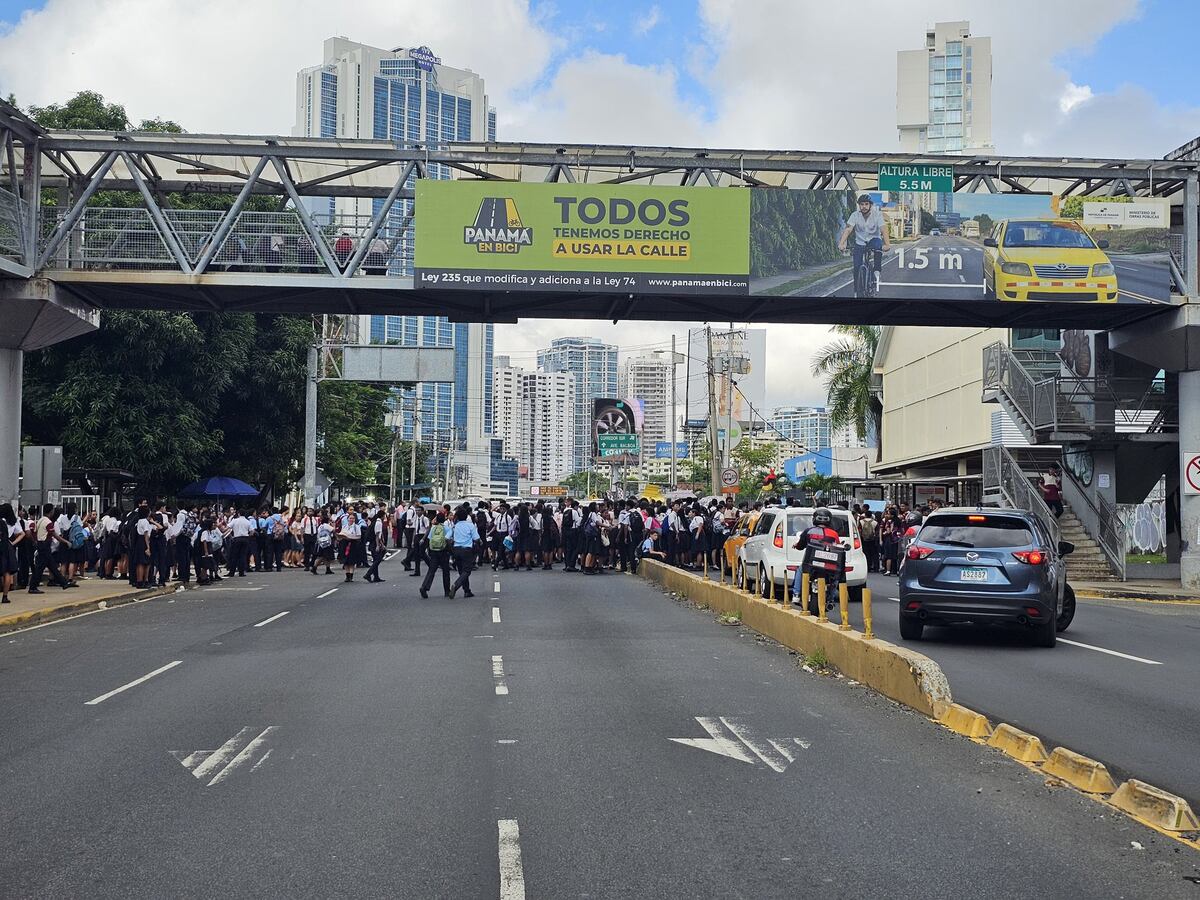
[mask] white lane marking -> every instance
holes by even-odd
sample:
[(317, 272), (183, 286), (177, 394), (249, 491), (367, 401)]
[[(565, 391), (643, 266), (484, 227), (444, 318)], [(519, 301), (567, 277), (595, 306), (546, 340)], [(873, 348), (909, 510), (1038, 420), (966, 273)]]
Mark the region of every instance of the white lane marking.
[(514, 819), (498, 820), (498, 844), (500, 887), (499, 894), (500, 900), (525, 900), (525, 886), (520, 846), (518, 821)]
[(495, 654), (492, 658), (493, 675), (496, 680), (495, 691), (496, 695), (506, 695), (509, 693), (508, 688), (504, 680), (503, 657)]
[(1125, 659), (1151, 665), (1162, 665), (1162, 662), (1152, 660), (1084, 643), (1072, 640), (1066, 639), (1059, 637), (1058, 641), (1069, 645), (1091, 650), (1098, 652)]
[(515, 739), (499, 739), (496, 743), (503, 745), (513, 745), (519, 742)]
[(265, 754), (259, 759), (251, 769), (251, 773), (257, 770), (267, 759), (271, 754), (273, 752), (273, 748), (269, 748)]
[[(265, 590), (263, 586), (256, 587), (235, 587), (213, 586), (206, 586), (201, 588), (197, 588), (205, 593), (218, 592), (253, 592)], [(144, 602), (144, 600), (138, 600), (134, 602)], [(147, 600), (152, 598), (143, 598)]]
[(400, 553), (399, 549), (398, 549), (385, 553), (384, 560), (386, 562)]
[(260, 628), (289, 614), (290, 611), (284, 611), (257, 623), (252, 627)]
[(738, 723), (722, 717), (720, 721), (764, 763), (775, 771), (781, 773), (786, 769), (788, 762), (794, 761), (794, 757), (790, 760), (784, 760), (780, 754), (772, 752), (772, 748), (757, 740), (747, 732), (745, 728)]
[(338, 590), (338, 588), (333, 588), (319, 595), (318, 595), (316, 599), (321, 599), (330, 595)]
[(499, 607), (492, 607), (492, 622), (497, 624), (501, 623), (501, 615)]
[(501, 584), (499, 580), (494, 581), (494, 587), (493, 589), (494, 593), (500, 593), (501, 589)]
[(899, 603), (900, 599), (896, 597), (889, 597), (888, 600)]
[[(933, 283), (911, 282), (880, 282), (880, 287), (909, 287), (932, 288), (958, 288), (964, 286), (959, 283)], [(967, 286), (983, 288), (984, 283), (975, 284), (973, 283)]]
[(227, 778), (238, 768), (246, 763), (258, 748), (262, 746), (272, 731), (277, 730), (278, 726), (268, 726), (241, 751), (208, 783), (209, 787), (215, 786)]
[(233, 737), (228, 740), (218, 749), (209, 753), (202, 763), (192, 770), (192, 774), (198, 779), (202, 779), (211, 774), (215, 774), (227, 764), (239, 751), (242, 740), (252, 732), (252, 726), (245, 726)]
[(669, 738), (670, 741), (732, 758), (746, 763), (753, 764), (755, 760), (743, 749), (742, 745), (724, 735), (720, 722), (714, 717), (695, 717), (696, 721), (708, 732), (710, 738)]
[(182, 660), (176, 660), (137, 679), (99, 696), (91, 700), (85, 702), (85, 705), (96, 705), (103, 702), (108, 699), (129, 689), (136, 686), (181, 664)]

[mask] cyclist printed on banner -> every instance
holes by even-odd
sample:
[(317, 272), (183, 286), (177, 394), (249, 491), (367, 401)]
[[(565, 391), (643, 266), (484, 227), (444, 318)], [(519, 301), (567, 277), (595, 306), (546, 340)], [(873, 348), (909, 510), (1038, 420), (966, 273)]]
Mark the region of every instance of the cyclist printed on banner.
[(821, 507), (813, 511), (811, 526), (800, 533), (793, 548), (804, 551), (804, 558), (794, 577), (792, 606), (801, 606), (806, 600), (802, 596), (802, 575), (807, 572), (810, 576), (810, 596), (808, 600), (810, 613), (817, 616), (816, 583), (818, 579), (824, 579), (826, 587), (827, 608), (831, 609), (837, 605), (837, 588), (845, 572), (845, 551), (838, 533), (832, 526), (834, 520), (829, 508)]
[(838, 250), (844, 252), (847, 248), (847, 240), (853, 233), (854, 241), (850, 248), (853, 260), (855, 296), (861, 298), (878, 296), (883, 252), (891, 248), (890, 240), (881, 210), (875, 205), (869, 195), (863, 194), (858, 197), (856, 210), (851, 214), (838, 238)]

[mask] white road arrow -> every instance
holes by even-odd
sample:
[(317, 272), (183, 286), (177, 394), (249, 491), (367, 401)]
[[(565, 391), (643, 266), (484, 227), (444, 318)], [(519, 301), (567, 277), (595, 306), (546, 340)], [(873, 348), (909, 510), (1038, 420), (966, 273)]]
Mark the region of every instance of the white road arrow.
[[(279, 726), (269, 726), (252, 739), (248, 738), (253, 732), (252, 726), (246, 726), (216, 750), (199, 750), (191, 752), (176, 750), (168, 751), (199, 780), (207, 780), (206, 786), (211, 787), (219, 784), (248, 762), (267, 744), (269, 737)], [(257, 759), (251, 771), (257, 769), (273, 751), (271, 747)]]
[(723, 717), (695, 717), (697, 721), (711, 737), (705, 738), (670, 738), (671, 741), (735, 759), (753, 765), (760, 762), (780, 774), (796, 759), (795, 748), (807, 750), (810, 746), (809, 742), (799, 738), (787, 739), (760, 739), (743, 723)]

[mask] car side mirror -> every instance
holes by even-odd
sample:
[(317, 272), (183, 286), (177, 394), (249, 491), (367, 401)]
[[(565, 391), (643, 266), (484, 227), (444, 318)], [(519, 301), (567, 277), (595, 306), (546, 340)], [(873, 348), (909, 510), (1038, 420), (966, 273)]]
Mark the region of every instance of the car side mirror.
[(1110, 245), (1109, 241), (1102, 239), (1097, 242), (1098, 248), (1102, 250), (1108, 249)]
[(1072, 542), (1059, 540), (1058, 549), (1060, 555), (1065, 556), (1070, 554), (1075, 551), (1075, 546)]
[(985, 247), (996, 248), (998, 245), (996, 239), (989, 237), (984, 239), (983, 243)]

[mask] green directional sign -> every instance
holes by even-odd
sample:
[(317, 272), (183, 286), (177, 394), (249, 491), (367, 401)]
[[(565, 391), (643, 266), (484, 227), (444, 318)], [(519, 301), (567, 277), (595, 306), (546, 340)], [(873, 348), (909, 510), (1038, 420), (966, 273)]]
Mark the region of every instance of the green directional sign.
[(954, 171), (952, 166), (933, 164), (880, 164), (878, 174), (879, 188), (882, 191), (941, 193), (953, 193)]
[(611, 433), (597, 435), (597, 443), (600, 457), (618, 455), (638, 455), (640, 451), (640, 436), (635, 433)]

